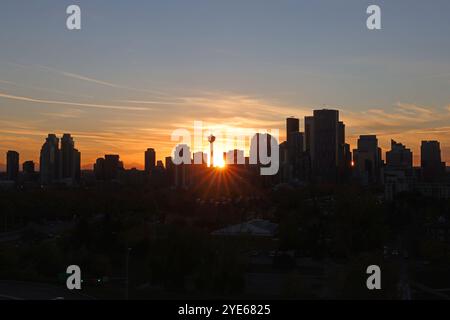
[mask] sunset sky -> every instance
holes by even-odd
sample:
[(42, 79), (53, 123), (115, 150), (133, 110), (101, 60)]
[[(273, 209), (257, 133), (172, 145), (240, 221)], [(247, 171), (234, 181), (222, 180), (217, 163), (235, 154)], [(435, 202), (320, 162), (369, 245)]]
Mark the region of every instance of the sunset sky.
[[(179, 128), (192, 129), (194, 121), (203, 121), (205, 125), (261, 129), (279, 128), (283, 141), (286, 117), (311, 115), (313, 109), (328, 108), (338, 109), (347, 129), (347, 141), (354, 147), (359, 134), (377, 134), (384, 154), (393, 138), (413, 149), (415, 165), (420, 161), (420, 140), (440, 140), (444, 161), (450, 161), (450, 1), (380, 0), (311, 1), (291, 0), (207, 0), (123, 1), (1, 0), (0, 10), (0, 163), (6, 163), (6, 150), (20, 151), (20, 161), (38, 160), (40, 148), (48, 133), (72, 133), (82, 156), (83, 167), (91, 166), (95, 159), (109, 153), (119, 153), (126, 167), (142, 167), (145, 148), (156, 148), (158, 160), (169, 154), (174, 145), (170, 138), (172, 131)], [(71, 4), (79, 4), (82, 11), (82, 31), (66, 30), (66, 7)], [(369, 31), (366, 27), (366, 7), (377, 3), (382, 9), (382, 31)]]

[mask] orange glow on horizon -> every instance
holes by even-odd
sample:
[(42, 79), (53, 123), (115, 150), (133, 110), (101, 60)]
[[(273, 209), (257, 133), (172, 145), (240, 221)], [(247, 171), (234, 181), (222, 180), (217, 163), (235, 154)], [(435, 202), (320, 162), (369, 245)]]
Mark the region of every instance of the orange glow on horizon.
[(222, 158), (220, 159), (214, 163), (215, 167), (222, 169), (224, 169), (226, 166), (225, 160)]

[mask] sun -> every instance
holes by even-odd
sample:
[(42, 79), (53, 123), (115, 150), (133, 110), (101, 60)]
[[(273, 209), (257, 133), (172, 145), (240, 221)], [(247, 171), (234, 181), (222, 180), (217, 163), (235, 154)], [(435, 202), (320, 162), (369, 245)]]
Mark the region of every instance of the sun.
[(214, 163), (216, 167), (221, 168), (219, 169), (224, 169), (226, 166), (226, 164), (224, 159), (219, 159), (218, 161)]

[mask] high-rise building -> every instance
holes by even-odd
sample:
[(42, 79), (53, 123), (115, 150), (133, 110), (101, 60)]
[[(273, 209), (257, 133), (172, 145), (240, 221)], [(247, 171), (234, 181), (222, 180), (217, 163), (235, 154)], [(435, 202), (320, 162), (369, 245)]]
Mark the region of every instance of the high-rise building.
[(346, 158), (345, 151), (345, 125), (342, 121), (338, 121), (338, 129), (337, 140), (338, 146), (338, 167), (341, 167), (345, 165), (345, 156)]
[(24, 175), (25, 174), (34, 174), (35, 172), (35, 163), (32, 161), (25, 161), (22, 166)]
[(47, 185), (56, 182), (60, 179), (60, 159), (59, 140), (55, 134), (49, 134), (46, 140), (41, 149), (40, 156), (40, 177), (42, 185)]
[(8, 151), (7, 154), (7, 179), (13, 181), (17, 181), (19, 172), (19, 153), (15, 151)]
[(174, 165), (173, 160), (172, 162), (172, 157), (170, 156), (166, 157), (165, 158), (165, 169), (168, 169), (173, 167)]
[(108, 181), (118, 179), (120, 169), (123, 170), (123, 164), (120, 160), (120, 155), (105, 155), (105, 158), (98, 158), (94, 166), (94, 172), (97, 180), (106, 180)]
[(304, 135), (305, 140), (304, 147), (305, 151), (309, 154), (311, 160), (313, 160), (314, 156), (314, 127), (314, 117), (312, 116), (307, 116), (304, 118), (305, 132), (304, 130), (305, 137)]
[(305, 180), (306, 169), (304, 165), (308, 162), (305, 162), (306, 158), (304, 150), (304, 133), (299, 131), (295, 132), (290, 132), (290, 139), (287, 143), (287, 160), (288, 180)]
[(351, 174), (352, 154), (350, 150), (350, 145), (345, 142), (345, 125), (341, 120), (338, 123), (338, 177), (340, 182), (346, 181), (350, 179)]
[(74, 149), (74, 182), (79, 183), (80, 183), (81, 177), (81, 152), (80, 152), (76, 149)]
[(441, 180), (445, 173), (445, 162), (442, 162), (441, 158), (441, 154), (440, 143), (437, 141), (422, 141), (421, 146), (421, 163), (422, 177), (424, 181), (431, 182), (435, 182)]
[[(190, 165), (183, 162), (174, 166), (174, 186), (176, 187), (185, 188), (189, 186), (190, 182)], [(176, 146), (174, 153), (174, 158), (178, 158), (182, 159), (185, 157), (190, 160), (191, 156), (190, 146), (183, 144), (181, 144)]]
[(286, 119), (286, 134), (287, 138), (286, 149), (286, 161), (284, 165), (283, 179), (287, 179), (289, 181), (295, 179), (303, 179), (303, 175), (304, 171), (302, 167), (304, 155), (304, 133), (299, 131), (300, 128), (299, 119), (292, 117)]
[(175, 165), (173, 161), (171, 156), (167, 156), (166, 158), (165, 156), (165, 168), (166, 180), (167, 184), (171, 186), (174, 184), (175, 176)]
[(353, 155), (354, 167), (356, 176), (360, 181), (363, 185), (374, 184), (382, 183), (381, 176), (382, 161), (381, 156), (381, 148), (378, 147), (378, 141), (376, 135), (361, 135), (359, 139), (358, 138), (357, 149), (353, 149)]
[(97, 180), (105, 180), (105, 170), (104, 172), (105, 164), (105, 159), (103, 158), (99, 158), (96, 161), (95, 165), (94, 163), (94, 173)]
[(245, 162), (244, 151), (242, 150), (235, 149), (227, 152), (225, 157), (226, 161), (226, 164), (230, 165), (237, 164), (241, 164), (241, 165), (245, 164)]
[(73, 178), (74, 174), (75, 159), (73, 158), (75, 157), (74, 146), (75, 146), (74, 141), (70, 134), (63, 134), (61, 141), (61, 179), (68, 179)]
[(198, 152), (194, 152), (193, 155), (192, 163), (196, 165), (207, 165), (208, 163), (208, 154), (203, 152), (204, 151), (196, 151)]
[(296, 133), (299, 132), (299, 119), (297, 118), (291, 117), (286, 119), (286, 138), (289, 145), (289, 143), (291, 139), (291, 135)]
[(61, 151), (60, 149), (61, 164), (60, 168), (61, 172), (61, 178), (65, 183), (72, 184), (78, 183), (80, 179), (81, 165), (81, 155), (79, 151), (75, 147), (75, 143), (73, 139), (70, 134), (63, 134), (61, 141)]
[(391, 139), (391, 150), (386, 152), (386, 165), (389, 169), (406, 170), (411, 170), (413, 165), (413, 155), (410, 149), (406, 148), (406, 146)]
[(146, 150), (145, 155), (145, 170), (147, 174), (151, 173), (155, 167), (156, 159), (156, 153), (154, 149), (152, 148), (150, 148)]
[(112, 180), (117, 178), (118, 177), (118, 173), (122, 166), (123, 166), (120, 161), (120, 156), (118, 155), (105, 155), (104, 170), (104, 175), (106, 180)]
[(314, 110), (313, 141), (314, 154), (312, 163), (314, 179), (321, 182), (335, 182), (337, 179), (337, 170), (339, 162), (339, 111), (337, 110), (321, 109), (323, 110)]

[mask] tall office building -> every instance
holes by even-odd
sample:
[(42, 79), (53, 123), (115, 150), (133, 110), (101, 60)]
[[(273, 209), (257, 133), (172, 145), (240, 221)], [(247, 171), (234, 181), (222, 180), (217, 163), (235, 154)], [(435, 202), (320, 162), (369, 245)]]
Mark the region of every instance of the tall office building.
[(376, 135), (361, 135), (357, 143), (357, 149), (353, 149), (353, 159), (354, 163), (355, 173), (360, 182), (365, 185), (372, 184), (377, 184), (382, 182), (381, 177), (382, 160), (381, 155), (381, 148), (378, 147), (378, 141)]
[(227, 152), (226, 155), (225, 160), (226, 158), (226, 164), (230, 165), (237, 164), (243, 165), (245, 164), (245, 160), (244, 151), (242, 150), (235, 149)]
[[(174, 165), (174, 187), (184, 188), (188, 187), (190, 183), (190, 164), (180, 163), (182, 164)], [(185, 156), (187, 159), (191, 159), (191, 155), (190, 146), (183, 144), (181, 144), (176, 146), (174, 153), (174, 158), (178, 155), (182, 160)]]
[(73, 178), (74, 174), (75, 158), (74, 160), (75, 154), (74, 149), (74, 141), (70, 134), (63, 134), (61, 141), (61, 179), (68, 179)]
[(105, 155), (104, 170), (104, 175), (106, 180), (112, 180), (117, 178), (119, 170), (121, 169), (123, 165), (121, 164), (120, 157), (119, 155)]
[(32, 161), (25, 161), (22, 166), (24, 174), (34, 174), (35, 172), (35, 163)]
[(345, 125), (342, 121), (338, 121), (338, 132), (337, 136), (338, 144), (338, 178), (340, 182), (345, 181), (349, 179), (351, 175), (352, 154), (350, 150), (350, 145), (345, 142)]
[(341, 121), (339, 121), (338, 124), (337, 136), (338, 152), (338, 160), (337, 158), (338, 167), (340, 167), (344, 165), (345, 157), (345, 153), (344, 155), (345, 150), (344, 146), (345, 142), (345, 124)]
[(208, 153), (206, 153), (202, 151), (196, 151), (198, 152), (194, 152), (193, 155), (192, 163), (196, 165), (207, 165), (208, 163)]
[(81, 152), (80, 152), (76, 149), (74, 149), (74, 182), (79, 183), (80, 183), (81, 179)]
[(339, 145), (343, 145), (345, 142), (345, 124), (341, 121), (339, 121), (338, 124), (338, 130), (337, 135), (338, 143)]
[(290, 140), (287, 144), (288, 166), (288, 176), (290, 181), (292, 179), (297, 180), (304, 181), (306, 176), (306, 170), (307, 172), (306, 164), (308, 164), (307, 158), (304, 151), (304, 132), (292, 132), (290, 135)]
[[(299, 179), (303, 180), (303, 176), (304, 170), (303, 166), (304, 144), (304, 133), (299, 131), (300, 128), (299, 119), (292, 117), (286, 119), (286, 134), (287, 138), (286, 142), (286, 162), (284, 165), (283, 179), (287, 179), (285, 180), (288, 181), (295, 179)], [(281, 154), (279, 158), (282, 158)]]
[(313, 141), (314, 151), (314, 157), (312, 163), (314, 178), (320, 182), (335, 182), (337, 179), (337, 170), (339, 162), (339, 139), (339, 111), (337, 110), (321, 109), (323, 110), (314, 110), (314, 118), (313, 133), (314, 137)]
[(105, 174), (104, 170), (105, 166), (105, 159), (103, 158), (98, 158), (96, 161), (95, 165), (94, 163), (94, 170), (95, 178), (98, 180), (105, 180)]
[(430, 182), (435, 182), (441, 180), (445, 173), (445, 162), (442, 162), (441, 158), (441, 154), (440, 143), (437, 141), (422, 141), (421, 146), (421, 161), (422, 177), (425, 181)]
[(168, 170), (168, 169), (173, 167), (174, 165), (173, 161), (171, 156), (167, 156), (166, 158), (165, 156), (165, 169)]
[(286, 138), (288, 142), (292, 139), (291, 135), (296, 133), (299, 132), (299, 119), (297, 118), (291, 117), (286, 119)]
[(413, 163), (413, 155), (410, 149), (406, 148), (406, 146), (391, 139), (391, 150), (386, 152), (386, 166), (390, 169), (404, 170), (408, 170), (412, 169)]
[(55, 134), (49, 134), (46, 140), (41, 149), (40, 156), (40, 177), (42, 185), (47, 185), (56, 182), (60, 179), (60, 159), (59, 140)]
[(15, 151), (8, 151), (7, 154), (7, 179), (11, 181), (16, 181), (18, 180), (19, 168), (19, 153)]
[(146, 150), (145, 155), (145, 170), (147, 174), (151, 173), (155, 167), (156, 159), (156, 153), (154, 149), (152, 148), (150, 148)]
[(167, 184), (171, 186), (174, 185), (175, 175), (175, 165), (173, 161), (171, 156), (167, 156), (166, 158), (165, 156), (165, 170), (166, 180)]
[(73, 184), (78, 183), (80, 179), (81, 165), (81, 155), (79, 151), (75, 147), (75, 143), (73, 139), (70, 134), (63, 134), (61, 141), (61, 148), (60, 152), (61, 158), (61, 164), (60, 168), (61, 172), (61, 179), (69, 184)]
[(23, 183), (34, 182), (38, 181), (37, 180), (38, 176), (35, 172), (35, 163), (32, 161), (26, 161), (22, 164), (22, 168), (23, 174), (22, 179)]
[(312, 116), (306, 116), (304, 119), (304, 127), (305, 125), (304, 136), (305, 140), (304, 147), (305, 151), (309, 154), (311, 160), (313, 160), (314, 156), (314, 127), (314, 117)]
[(97, 180), (106, 180), (108, 181), (117, 179), (119, 175), (119, 171), (123, 169), (123, 164), (120, 160), (120, 155), (105, 155), (105, 158), (98, 158), (94, 166), (94, 172)]

